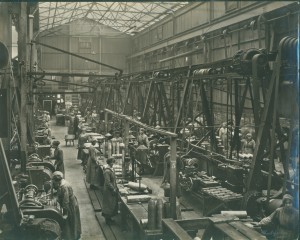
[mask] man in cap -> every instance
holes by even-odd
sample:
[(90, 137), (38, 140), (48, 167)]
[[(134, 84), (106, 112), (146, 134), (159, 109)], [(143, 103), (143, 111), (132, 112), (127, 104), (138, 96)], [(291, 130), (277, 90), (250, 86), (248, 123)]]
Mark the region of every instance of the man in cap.
[(63, 178), (63, 173), (59, 171), (55, 171), (52, 176), (52, 183), (53, 189), (57, 191), (57, 201), (60, 205), (62, 209), (63, 215), (64, 220), (65, 218), (65, 223), (62, 228), (62, 235), (63, 239), (77, 240), (80, 239), (81, 233), (81, 228), (80, 213), (78, 204), (77, 199), (70, 184)]

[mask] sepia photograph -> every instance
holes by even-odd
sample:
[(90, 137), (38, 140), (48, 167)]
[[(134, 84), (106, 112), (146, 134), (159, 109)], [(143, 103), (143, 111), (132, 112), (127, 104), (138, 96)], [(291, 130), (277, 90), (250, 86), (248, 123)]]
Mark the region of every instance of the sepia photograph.
[(244, 240), (299, 240), (299, 72), (300, 1), (267, 1), (201, 0), (195, 1), (164, 1), (100, 2), (14, 1), (0, 2), (0, 240)]

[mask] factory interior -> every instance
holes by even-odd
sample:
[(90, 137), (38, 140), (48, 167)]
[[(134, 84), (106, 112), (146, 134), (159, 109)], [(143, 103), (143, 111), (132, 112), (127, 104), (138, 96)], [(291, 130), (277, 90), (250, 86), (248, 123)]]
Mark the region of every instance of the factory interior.
[(0, 240), (209, 240), (263, 240), (299, 240), (299, 69), (300, 1), (202, 1), (64, 2), (12, 1), (0, 3)]

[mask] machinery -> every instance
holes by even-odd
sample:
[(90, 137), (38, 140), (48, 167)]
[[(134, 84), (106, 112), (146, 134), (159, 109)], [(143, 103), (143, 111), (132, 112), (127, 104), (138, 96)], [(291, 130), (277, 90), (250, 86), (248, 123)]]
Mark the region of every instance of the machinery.
[[(278, 52), (267, 53), (263, 50), (253, 49), (238, 51), (233, 57), (230, 64), (225, 60), (221, 72), (229, 74), (234, 72), (249, 79), (245, 82), (246, 87), (242, 96), (235, 99), (240, 107), (235, 107), (234, 113), (235, 127), (229, 141), (230, 147), (226, 152), (222, 147), (214, 129), (208, 129), (195, 139), (185, 138), (184, 146), (187, 154), (183, 159), (186, 168), (179, 177), (180, 184), (185, 190), (198, 192), (217, 185), (224, 187), (235, 193), (243, 194), (243, 198), (240, 204), (241, 209), (247, 210), (248, 215), (257, 220), (275, 210), (281, 203), (281, 196), (287, 191), (293, 192), (294, 196), (298, 196), (297, 185), (289, 174), (289, 161), (297, 169), (290, 153), (291, 149), (284, 149), (284, 142), (293, 145), (291, 140), (295, 134), (297, 126), (293, 125), (293, 119), (297, 119), (297, 109), (292, 110), (291, 106), (297, 106), (296, 81), (297, 77), (296, 56), (298, 39), (290, 37), (285, 37), (280, 42)], [(257, 143), (253, 154), (240, 154), (240, 125), (247, 89), (253, 87), (250, 93), (252, 104), (255, 125), (259, 126), (256, 130), (254, 136)], [(218, 62), (214, 68), (214, 64), (209, 68), (194, 70), (194, 76), (201, 76), (202, 83), (207, 79), (220, 78), (220, 63)], [(213, 126), (212, 113), (204, 90), (202, 99), (204, 118), (208, 126)], [(275, 150), (283, 168), (280, 172), (275, 167)], [(285, 118), (285, 122), (290, 122), (289, 126), (285, 127), (286, 135), (279, 117)], [(236, 78), (234, 86), (238, 87), (243, 80)], [(270, 71), (270, 61), (273, 65), (274, 70)], [(259, 91), (264, 93), (262, 99)], [(249, 80), (251, 76), (252, 82), (251, 86)], [(260, 107), (263, 101), (264, 109)], [(287, 96), (288, 89), (291, 94)]]
[[(252, 48), (238, 51), (230, 58), (214, 62), (173, 69), (163, 69), (158, 71), (141, 73), (135, 78), (139, 83), (130, 80), (124, 101), (121, 105), (121, 113), (129, 112), (128, 102), (140, 102), (130, 95), (134, 88), (136, 92), (141, 92), (142, 84), (147, 85), (143, 89), (146, 94), (143, 108), (137, 107), (138, 111), (142, 113), (141, 121), (156, 126), (156, 119), (166, 127), (179, 134), (178, 144), (185, 153), (185, 170), (180, 174), (179, 179), (181, 186), (187, 190), (198, 191), (212, 184), (216, 184), (237, 194), (242, 194), (243, 198), (240, 202), (240, 208), (246, 210), (250, 216), (259, 218), (278, 205), (280, 197), (286, 192), (292, 192), (296, 197), (298, 193), (296, 181), (289, 176), (289, 162), (297, 169), (295, 158), (287, 154), (294, 151), (283, 146), (293, 144), (292, 138), (296, 137), (298, 128), (295, 122), (299, 115), (297, 106), (298, 102), (297, 97), (297, 55), (298, 39), (291, 37), (285, 37), (280, 41), (277, 51), (270, 51)], [(246, 135), (247, 131), (251, 132), (256, 143), (253, 153), (249, 155), (241, 152), (241, 137)], [(225, 147), (218, 135), (218, 126), (224, 121), (231, 130)], [(213, 97), (221, 92), (226, 94), (222, 102), (215, 102)], [(173, 98), (168, 98), (166, 94), (168, 90)], [(276, 169), (277, 165), (282, 166), (281, 170)], [(251, 127), (242, 127), (246, 123)], [(227, 98), (227, 104), (223, 103)]]
[(62, 211), (57, 201), (52, 189), (51, 178), (55, 168), (51, 161), (41, 160), (37, 154), (34, 154), (29, 157), (26, 169), (26, 174), (19, 174), (15, 176), (15, 181), (12, 180), (4, 152), (1, 150), (1, 169), (1, 175), (4, 181), (0, 182), (8, 184), (1, 184), (1, 197), (1, 205), (6, 204), (7, 212), (3, 218), (7, 223), (11, 224), (13, 227), (11, 231), (6, 234), (14, 239), (60, 239), (61, 233), (61, 228), (63, 224)]

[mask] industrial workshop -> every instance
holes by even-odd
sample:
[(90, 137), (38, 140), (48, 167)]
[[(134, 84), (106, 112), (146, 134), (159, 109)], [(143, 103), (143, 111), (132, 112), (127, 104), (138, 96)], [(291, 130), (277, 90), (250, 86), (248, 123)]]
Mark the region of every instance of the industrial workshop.
[(299, 72), (300, 1), (199, 1), (66, 2), (24, 1), (0, 2), (0, 240), (244, 240), (299, 240)]

